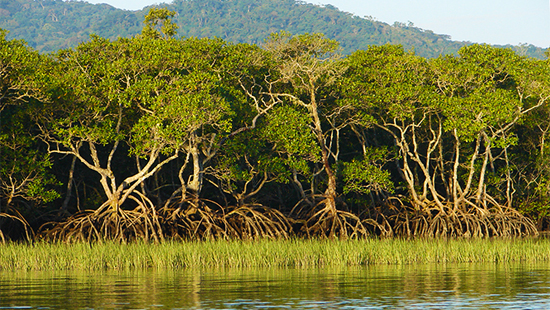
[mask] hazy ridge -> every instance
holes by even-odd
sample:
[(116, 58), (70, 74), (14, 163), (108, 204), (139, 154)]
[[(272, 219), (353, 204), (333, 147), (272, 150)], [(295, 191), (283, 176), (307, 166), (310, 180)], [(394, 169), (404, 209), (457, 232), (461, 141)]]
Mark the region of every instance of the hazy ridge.
[[(441, 54), (455, 53), (461, 47), (471, 42), (453, 41), (449, 36), (418, 28), (411, 24), (395, 23), (391, 25), (368, 18), (359, 17), (339, 10), (333, 6), (321, 6), (293, 0), (176, 0), (171, 4), (165, 6), (178, 13), (175, 20), (180, 27), (179, 32), (180, 36), (217, 37), (234, 42), (261, 43), (270, 33), (283, 30), (296, 34), (308, 32), (320, 32), (331, 38), (339, 41), (345, 54), (360, 49), (366, 49), (369, 45), (400, 44), (406, 49), (414, 48), (417, 54), (426, 57), (435, 57)], [(81, 1), (43, 0), (0, 0), (0, 28), (10, 30), (8, 38), (25, 40), (29, 45), (43, 52), (48, 52), (70, 47), (88, 39), (92, 33), (111, 39), (135, 35), (141, 31), (143, 18), (148, 10), (130, 11), (117, 9), (105, 4), (96, 5)], [(544, 49), (531, 45), (511, 46), (516, 52), (538, 58), (544, 58)]]

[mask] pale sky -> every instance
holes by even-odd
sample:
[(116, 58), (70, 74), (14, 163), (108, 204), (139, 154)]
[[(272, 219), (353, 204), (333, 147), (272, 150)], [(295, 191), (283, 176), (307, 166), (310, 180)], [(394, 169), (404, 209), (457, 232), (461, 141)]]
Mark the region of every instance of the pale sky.
[[(361, 17), (370, 16), (377, 20), (391, 24), (396, 21), (404, 23), (412, 22), (417, 27), (434, 31), (435, 33), (450, 35), (453, 40), (495, 44), (533, 44), (540, 47), (550, 47), (550, 0), (401, 0), (307, 0), (306, 2), (317, 4), (330, 4), (344, 11), (349, 12)], [(118, 8), (133, 10), (141, 9), (145, 6), (170, 1), (156, 0), (87, 0), (92, 3), (107, 3)]]

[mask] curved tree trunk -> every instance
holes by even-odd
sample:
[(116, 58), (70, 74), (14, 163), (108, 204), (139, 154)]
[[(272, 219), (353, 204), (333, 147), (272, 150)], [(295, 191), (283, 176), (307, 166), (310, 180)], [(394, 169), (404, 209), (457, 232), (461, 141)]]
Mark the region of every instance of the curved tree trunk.
[(314, 128), (314, 132), (319, 144), (321, 150), (322, 160), (323, 169), (327, 175), (327, 187), (325, 191), (325, 195), (326, 203), (327, 207), (330, 208), (332, 214), (336, 214), (337, 210), (336, 207), (337, 189), (336, 176), (330, 164), (329, 159), (329, 150), (328, 150), (321, 125), (321, 121), (319, 116), (317, 103), (316, 101), (314, 92), (310, 93), (311, 101), (309, 107), (309, 111), (312, 117), (313, 121)]

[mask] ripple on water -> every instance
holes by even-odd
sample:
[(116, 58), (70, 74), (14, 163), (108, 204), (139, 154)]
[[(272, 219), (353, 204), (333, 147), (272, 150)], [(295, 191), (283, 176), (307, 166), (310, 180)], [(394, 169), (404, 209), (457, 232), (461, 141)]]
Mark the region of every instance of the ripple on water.
[(434, 309), (448, 308), (461, 309), (487, 308), (492, 309), (550, 309), (550, 270), (546, 265), (450, 264), (443, 265), (389, 266), (371, 266), (359, 268), (272, 269), (238, 269), (163, 271), (105, 272), (0, 272), (0, 309), (46, 309), (61, 308), (98, 309), (102, 308), (147, 309), (163, 308), (180, 309), (269, 309), (382, 309), (387, 308)]

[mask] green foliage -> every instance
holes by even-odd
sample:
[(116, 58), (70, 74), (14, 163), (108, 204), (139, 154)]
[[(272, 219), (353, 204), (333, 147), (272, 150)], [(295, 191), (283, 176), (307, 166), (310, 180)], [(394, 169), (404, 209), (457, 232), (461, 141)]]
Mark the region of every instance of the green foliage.
[(288, 106), (279, 106), (273, 109), (266, 117), (267, 125), (261, 129), (265, 138), (269, 141), (275, 144), (273, 151), (280, 153), (287, 154), (291, 157), (302, 158), (315, 162), (320, 160), (320, 151), (315, 141), (315, 137), (311, 131), (309, 125), (310, 120), (307, 114), (295, 107), (286, 105)]
[(515, 69), (521, 60), (510, 50), (497, 49), (486, 45), (473, 45), (459, 50), (460, 57), (454, 59), (449, 56), (432, 61), (439, 88), (448, 99), (442, 101), (440, 107), (446, 116), (445, 128), (448, 132), (457, 129), (458, 135), (468, 141), (472, 141), (481, 132), (493, 127), (512, 122), (517, 118), (523, 104), (515, 91), (516, 84)]
[(44, 0), (39, 1), (25, 0), (15, 0), (11, 1), (1, 1), (0, 6), (0, 28), (10, 30), (9, 38), (24, 39), (32, 47), (42, 52), (50, 52), (65, 48), (73, 47), (82, 42), (88, 40), (90, 35), (94, 33), (110, 39), (121, 37), (126, 37), (137, 34), (141, 30), (143, 17), (146, 13), (141, 11), (135, 12), (120, 10), (105, 4), (95, 5), (80, 1)]
[(141, 156), (156, 148), (178, 149), (189, 138), (189, 134), (207, 126), (213, 126), (223, 131), (228, 131), (231, 125), (226, 118), (229, 112), (229, 104), (224, 97), (225, 93), (217, 75), (212, 72), (203, 71), (204, 61), (208, 62), (208, 55), (197, 56), (195, 51), (201, 44), (210, 45), (212, 49), (218, 48), (216, 41), (202, 40), (159, 40), (148, 38), (121, 39), (113, 42), (97, 37), (88, 42), (84, 43), (74, 50), (64, 51), (59, 54), (60, 68), (56, 71), (64, 73), (56, 80), (64, 90), (51, 108), (54, 118), (47, 121), (53, 126), (56, 136), (69, 146), (75, 138), (103, 145), (126, 139), (132, 147), (134, 153)]
[(324, 34), (318, 33), (309, 34), (309, 33), (294, 36), (288, 32), (282, 31), (277, 33), (273, 33), (265, 40), (264, 47), (268, 50), (272, 51), (275, 57), (283, 61), (291, 59), (303, 58), (305, 60), (321, 59), (330, 58), (331, 55), (337, 51), (339, 44), (336, 40), (329, 39)]
[[(0, 211), (2, 211), (2, 205), (19, 205), (27, 201), (34, 201), (40, 204), (51, 202), (62, 196), (52, 187), (61, 185), (51, 173), (52, 161), (49, 155), (42, 150), (38, 150), (38, 144), (23, 127), (28, 124), (28, 119), (26, 124), (14, 122), (3, 117), (0, 120), (3, 126), (2, 134), (0, 138), (0, 179)], [(9, 129), (4, 127), (9, 125)]]
[(20, 104), (29, 98), (39, 96), (38, 85), (36, 80), (40, 78), (36, 71), (44, 59), (38, 53), (27, 46), (23, 41), (17, 40), (7, 40), (7, 31), (0, 29), (0, 112), (8, 105)]
[(59, 184), (51, 173), (52, 162), (48, 154), (42, 149), (34, 132), (34, 124), (29, 116), (29, 101), (35, 101), (44, 97), (39, 88), (42, 80), (40, 69), (47, 61), (36, 52), (26, 46), (23, 42), (15, 40), (6, 40), (5, 31), (0, 31), (0, 213), (10, 211), (11, 207), (20, 205), (30, 201), (41, 203), (51, 202), (61, 196), (52, 188)]
[(167, 38), (175, 36), (177, 33), (178, 26), (171, 20), (176, 13), (165, 8), (151, 8), (146, 16), (144, 21), (145, 25), (143, 29), (141, 34), (145, 37), (152, 38)]
[[(550, 128), (550, 105), (546, 104), (526, 115), (518, 132), (518, 166), (520, 171), (518, 175), (522, 181), (520, 189), (521, 204), (518, 208), (538, 221), (541, 230), (548, 227), (548, 210), (550, 203), (550, 156), (550, 148), (547, 142)], [(523, 67), (519, 71), (518, 89), (523, 98), (524, 108), (529, 108), (541, 101), (546, 102), (550, 88), (550, 64), (548, 60), (532, 60), (522, 63)]]
[[(193, 216), (213, 217), (225, 215), (229, 205), (259, 207), (239, 215), (269, 216), (272, 205), (285, 212), (296, 206), (293, 215), (304, 217), (314, 214), (304, 225), (317, 221), (319, 230), (332, 219), (345, 219), (340, 229), (344, 235), (348, 226), (366, 233), (363, 223), (374, 226), (374, 231), (386, 229), (372, 218), (361, 218), (375, 214), (408, 219), (409, 210), (436, 212), (462, 212), (473, 219), (480, 214), (516, 217), (518, 208), (534, 218), (547, 218), (548, 196), (548, 151), (550, 80), (550, 62), (518, 56), (514, 51), (476, 44), (462, 48), (458, 54), (427, 59), (396, 45), (373, 46), (342, 58), (339, 42), (317, 32), (294, 35), (280, 30), (267, 38), (261, 47), (249, 44), (231, 44), (221, 39), (175, 38), (175, 20), (183, 16), (165, 8), (150, 10), (142, 35), (114, 40), (96, 35), (75, 47), (44, 56), (17, 40), (7, 41), (5, 32), (0, 33), (0, 77), (1, 105), (0, 162), (1, 204), (18, 208), (46, 203), (69, 214), (83, 206), (100, 209), (81, 223), (94, 223), (96, 214), (120, 216), (118, 207), (140, 218), (144, 209), (157, 222), (160, 236), (166, 211), (175, 225), (194, 225)], [(174, 7), (192, 5), (220, 10), (234, 1), (175, 1)], [(59, 180), (69, 180), (62, 207), (57, 199), (61, 196)], [(318, 7), (288, 1), (283, 3), (316, 11)], [(64, 165), (73, 155), (79, 160), (74, 169)], [(270, 5), (247, 1), (250, 10)], [(530, 229), (529, 222), (520, 218), (518, 226)], [(78, 206), (67, 208), (73, 201), (76, 193)], [(384, 203), (403, 202), (388, 209)], [(286, 221), (286, 214), (272, 213)], [(506, 207), (511, 213), (496, 213)]]
[[(550, 214), (550, 202), (547, 200), (533, 200), (535, 201), (530, 201), (518, 205), (518, 210), (523, 213), (529, 216), (538, 222), (542, 222), (547, 221)], [(546, 228), (544, 227), (538, 227), (541, 228)]]
[(421, 117), (424, 112), (433, 109), (433, 103), (437, 101), (430, 80), (432, 74), (428, 68), (426, 60), (409, 52), (405, 52), (401, 46), (383, 45), (385, 46), (371, 46), (367, 51), (357, 51), (346, 59), (349, 66), (346, 76), (351, 77), (343, 81), (344, 93), (353, 94), (350, 98), (355, 104), (357, 109), (371, 115), (378, 113), (388, 113), (383, 118), (396, 118), (403, 121)]
[(343, 166), (342, 171), (344, 186), (343, 190), (344, 194), (348, 194), (352, 192), (360, 194), (369, 194), (372, 192), (379, 192), (383, 191), (394, 192), (394, 186), (391, 180), (389, 171), (382, 169), (383, 164), (387, 161), (388, 151), (383, 148), (368, 148), (362, 159), (342, 163)]
[(531, 109), (540, 108), (548, 97), (540, 97), (546, 90), (544, 82), (534, 77), (537, 66), (533, 65), (534, 60), (519, 56), (509, 49), (501, 49), (485, 45), (471, 45), (461, 49), (458, 56), (448, 55), (429, 60), (419, 57), (396, 46), (372, 47), (365, 51), (358, 51), (347, 58), (348, 69), (342, 82), (344, 100), (353, 104), (356, 109), (373, 117), (370, 121), (390, 135), (399, 150), (400, 159), (396, 162), (399, 173), (405, 182), (409, 194), (420, 207), (424, 204), (423, 199), (430, 196), (441, 209), (449, 202), (459, 205), (471, 197), (486, 208), (487, 201), (481, 201), (482, 195), (491, 195), (495, 201), (506, 201), (513, 204), (513, 178), (519, 171), (510, 150), (520, 142), (515, 130), (526, 118)]

